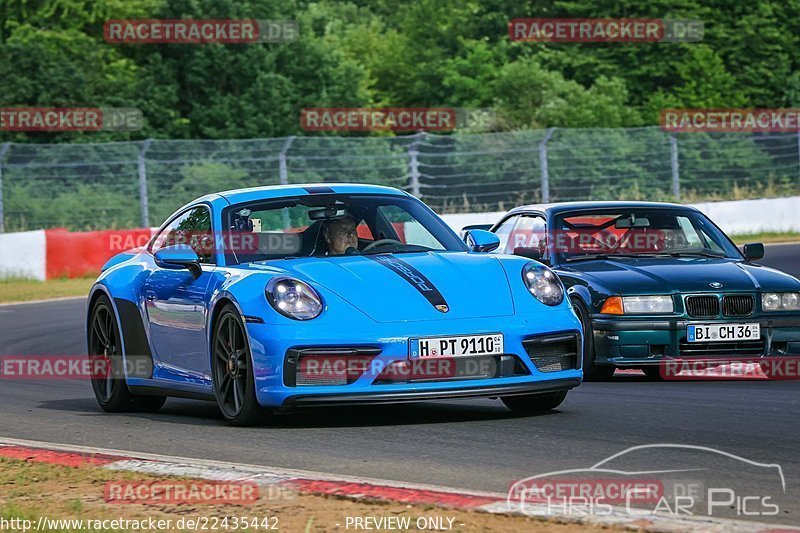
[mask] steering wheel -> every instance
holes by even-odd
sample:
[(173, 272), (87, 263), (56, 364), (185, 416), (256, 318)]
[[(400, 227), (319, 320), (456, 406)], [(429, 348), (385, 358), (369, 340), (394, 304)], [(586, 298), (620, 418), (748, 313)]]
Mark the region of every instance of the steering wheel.
[(389, 244), (398, 245), (402, 245), (402, 242), (394, 239), (390, 239), (380, 239), (369, 244), (363, 248), (362, 252), (366, 252), (378, 246), (389, 245)]

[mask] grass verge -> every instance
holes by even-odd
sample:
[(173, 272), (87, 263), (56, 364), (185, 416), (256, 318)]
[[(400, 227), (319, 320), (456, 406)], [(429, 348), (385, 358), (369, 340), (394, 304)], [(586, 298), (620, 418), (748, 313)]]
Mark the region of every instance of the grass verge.
[[(446, 525), (451, 518), (452, 531), (476, 532), (480, 531), (513, 532), (524, 531), (565, 533), (579, 529), (583, 532), (608, 532), (609, 528), (550, 522), (519, 516), (506, 516), (400, 503), (383, 503), (324, 496), (302, 495), (284, 491), (271, 491), (263, 486), (255, 503), (244, 505), (203, 504), (179, 505), (171, 504), (107, 503), (105, 499), (106, 482), (158, 482), (185, 480), (189, 478), (171, 478), (108, 470), (98, 467), (76, 468), (1, 458), (0, 463), (0, 522), (13, 519), (30, 520), (34, 529), (41, 515), (52, 521), (46, 531), (70, 533), (92, 531), (126, 531), (122, 529), (92, 527), (92, 522), (106, 520), (171, 520), (172, 526), (160, 530), (183, 531), (177, 527), (179, 519), (212, 519), (220, 520), (224, 517), (257, 518), (272, 517), (268, 523), (283, 531), (298, 532), (347, 531), (347, 517), (408, 517), (412, 526), (409, 530), (415, 531), (417, 519), (430, 517), (442, 519)], [(82, 524), (57, 524), (52, 520), (83, 520)], [(251, 527), (250, 531), (264, 530)]]
[(0, 303), (21, 302), (35, 300), (87, 295), (95, 279), (96, 278), (59, 279), (40, 281), (26, 279), (12, 278), (0, 279)]
[(756, 242), (767, 243), (792, 242), (800, 242), (800, 233), (794, 232), (762, 232), (751, 234), (735, 235), (731, 236), (732, 240), (739, 245)]

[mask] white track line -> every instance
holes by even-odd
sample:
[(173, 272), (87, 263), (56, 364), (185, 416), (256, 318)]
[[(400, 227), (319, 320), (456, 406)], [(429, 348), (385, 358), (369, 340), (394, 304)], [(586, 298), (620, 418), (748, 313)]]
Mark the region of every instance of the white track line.
[(87, 296), (69, 296), (67, 297), (63, 297), (57, 298), (36, 300), (24, 301), (9, 302), (5, 303), (0, 303), (0, 308), (5, 307), (11, 307), (15, 306), (28, 305), (48, 303), (58, 302), (83, 299), (81, 300), (86, 300)]

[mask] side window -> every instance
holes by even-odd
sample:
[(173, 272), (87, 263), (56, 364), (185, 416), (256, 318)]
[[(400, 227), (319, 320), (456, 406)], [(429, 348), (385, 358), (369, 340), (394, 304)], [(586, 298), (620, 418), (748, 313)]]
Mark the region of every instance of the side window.
[[(386, 205), (378, 207), (378, 213), (382, 215), (391, 225), (399, 240), (404, 244), (422, 246), (435, 250), (440, 250), (444, 249), (443, 245), (416, 219), (403, 209), (398, 206), (390, 205)], [(375, 236), (376, 240), (387, 238), (387, 236), (382, 235), (383, 231), (378, 230), (379, 235)]]
[(546, 247), (546, 224), (544, 218), (537, 216), (521, 216), (518, 222), (509, 236), (507, 248), (509, 253), (514, 253), (515, 248), (537, 248), (544, 254)]
[(502, 222), (494, 231), (494, 232), (498, 237), (500, 241), (500, 245), (493, 253), (508, 253), (507, 248), (508, 241), (514, 227), (520, 217), (517, 215), (509, 218)]
[(678, 216), (677, 219), (683, 234), (684, 239), (686, 243), (691, 246), (702, 246), (702, 242), (700, 237), (688, 217)]
[(705, 225), (702, 221), (698, 221), (697, 225), (694, 225), (688, 217), (679, 216), (678, 219), (680, 224), (686, 235), (689, 245), (694, 246), (702, 246), (717, 253), (725, 253), (723, 247), (712, 238), (713, 233), (711, 233), (703, 226)]
[(215, 264), (213, 236), (211, 229), (210, 210), (204, 207), (198, 207), (185, 212), (172, 221), (156, 238), (150, 249), (153, 254), (162, 248), (179, 244), (187, 244), (192, 247), (197, 254), (201, 263), (210, 264)]

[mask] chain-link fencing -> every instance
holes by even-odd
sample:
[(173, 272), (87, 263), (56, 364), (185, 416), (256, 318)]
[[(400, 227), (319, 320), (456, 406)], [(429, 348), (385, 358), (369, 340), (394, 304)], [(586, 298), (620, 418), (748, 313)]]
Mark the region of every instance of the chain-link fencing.
[(627, 199), (669, 201), (695, 201), (800, 195), (800, 135), (792, 133), (744, 134), (667, 134), (657, 127), (621, 129), (553, 129), (498, 133), (447, 135), (421, 133), (405, 136), (363, 137), (296, 137), (238, 140), (157, 140), (87, 144), (30, 144), (10, 143), (0, 146), (0, 231), (13, 231), (57, 227), (79, 230), (154, 226), (186, 202), (207, 193), (252, 186), (325, 182), (359, 182), (399, 187), (419, 197), (440, 213), (498, 211), (522, 204), (554, 201)]

